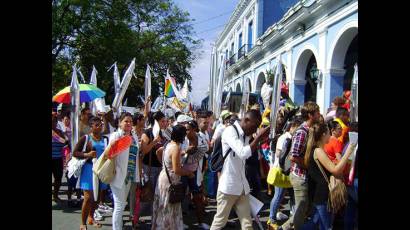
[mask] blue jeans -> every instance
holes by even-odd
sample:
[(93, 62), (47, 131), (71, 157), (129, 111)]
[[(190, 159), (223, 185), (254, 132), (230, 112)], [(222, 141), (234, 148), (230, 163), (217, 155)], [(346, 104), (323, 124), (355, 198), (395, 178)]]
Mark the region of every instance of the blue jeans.
[(196, 194), (200, 192), (200, 189), (197, 184), (197, 171), (196, 171), (194, 172), (193, 172), (195, 176), (192, 178), (187, 177), (189, 176), (181, 176), (181, 181), (184, 185), (186, 189), (187, 188), (189, 187), (189, 189), (192, 194)]
[(348, 200), (345, 211), (344, 222), (344, 229), (347, 230), (353, 230), (354, 228), (356, 216), (358, 200), (357, 199), (357, 191), (358, 179), (356, 178), (355, 177), (353, 186), (347, 186), (348, 196)]
[(301, 229), (304, 230), (312, 230), (317, 229), (316, 227), (319, 223), (319, 229), (321, 230), (325, 230), (332, 229), (333, 216), (332, 213), (327, 210), (327, 203), (322, 203), (324, 204), (314, 205), (314, 212), (313, 217), (304, 224)]
[(275, 186), (275, 189), (274, 196), (271, 201), (270, 206), (270, 214), (269, 218), (270, 218), (272, 222), (276, 221), (276, 214), (280, 204), (283, 198), (284, 194), (284, 188), (282, 188)]

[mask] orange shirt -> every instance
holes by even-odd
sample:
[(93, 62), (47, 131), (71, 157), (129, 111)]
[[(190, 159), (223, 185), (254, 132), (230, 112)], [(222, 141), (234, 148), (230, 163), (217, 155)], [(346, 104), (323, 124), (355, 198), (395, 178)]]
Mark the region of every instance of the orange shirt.
[(341, 154), (343, 150), (343, 143), (336, 138), (337, 137), (331, 136), (329, 141), (324, 147), (324, 149), (328, 156), (331, 161), (332, 159), (332, 162), (337, 163), (336, 153), (340, 153)]

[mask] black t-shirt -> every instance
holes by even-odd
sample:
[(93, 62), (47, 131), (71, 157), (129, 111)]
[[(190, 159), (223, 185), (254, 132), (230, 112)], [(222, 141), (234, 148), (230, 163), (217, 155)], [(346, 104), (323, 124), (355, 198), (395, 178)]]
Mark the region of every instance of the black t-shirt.
[[(310, 200), (312, 200), (314, 204), (322, 204), (326, 202), (327, 202), (329, 193), (328, 184), (313, 157), (314, 149), (311, 155), (309, 163), (308, 172), (308, 191)], [(328, 179), (329, 179), (331, 173), (327, 171), (325, 167), (321, 165)]]
[[(149, 165), (149, 157), (151, 154), (151, 166), (154, 167), (161, 167), (162, 165), (159, 161), (157, 157), (156, 152), (159, 148), (163, 146), (164, 143), (158, 143), (157, 145), (152, 148), (151, 152), (143, 156), (143, 164), (148, 165)], [(152, 132), (152, 128), (149, 128), (144, 131), (145, 134), (149, 137), (150, 141), (148, 144), (152, 142), (154, 138)], [(165, 137), (164, 139), (160, 130), (159, 134), (163, 140), (165, 139)]]

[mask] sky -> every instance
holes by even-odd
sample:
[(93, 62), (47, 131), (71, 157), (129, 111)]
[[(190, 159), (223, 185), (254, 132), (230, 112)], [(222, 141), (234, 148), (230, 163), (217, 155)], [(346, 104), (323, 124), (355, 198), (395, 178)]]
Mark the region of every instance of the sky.
[(182, 10), (189, 12), (191, 19), (195, 19), (193, 27), (196, 33), (195, 38), (203, 39), (201, 51), (203, 51), (202, 56), (193, 63), (192, 68), (188, 71), (191, 73), (192, 79), (191, 85), (192, 87), (191, 96), (194, 104), (200, 105), (202, 99), (206, 97), (209, 85), (210, 75), (210, 65), (212, 46), (215, 42), (218, 36), (224, 28), (223, 25), (227, 24), (230, 17), (239, 1), (240, 0), (173, 0)]

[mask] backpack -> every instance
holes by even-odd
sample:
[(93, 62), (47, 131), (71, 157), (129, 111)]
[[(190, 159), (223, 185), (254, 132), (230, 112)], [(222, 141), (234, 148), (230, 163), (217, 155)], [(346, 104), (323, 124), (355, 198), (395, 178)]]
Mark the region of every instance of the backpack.
[(287, 158), (288, 160), (288, 156), (291, 148), (292, 140), (291, 138), (286, 138), (283, 143), (282, 149), (279, 156), (279, 165), (285, 175), (289, 175), (290, 171), (290, 160), (286, 161)]
[[(233, 152), (233, 157), (235, 157), (235, 151), (234, 153), (230, 147), (224, 157), (223, 155), (222, 144), (221, 140), (222, 136), (222, 135), (215, 140), (213, 150), (210, 157), (209, 158), (209, 167), (210, 171), (214, 173), (216, 172), (220, 172), (222, 169), (224, 162), (226, 158), (230, 152)], [(239, 133), (235, 125), (232, 125), (236, 132), (239, 139)]]
[[(290, 174), (291, 162), (290, 158), (289, 153), (291, 149), (292, 143), (293, 143), (291, 138), (287, 138), (284, 142), (282, 148), (282, 150), (279, 157), (279, 164), (283, 171), (283, 174), (288, 175)], [(298, 130), (300, 129), (304, 130), (307, 134), (308, 136), (309, 131), (304, 128), (303, 123), (298, 129)], [(304, 140), (307, 142), (308, 137)]]

